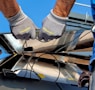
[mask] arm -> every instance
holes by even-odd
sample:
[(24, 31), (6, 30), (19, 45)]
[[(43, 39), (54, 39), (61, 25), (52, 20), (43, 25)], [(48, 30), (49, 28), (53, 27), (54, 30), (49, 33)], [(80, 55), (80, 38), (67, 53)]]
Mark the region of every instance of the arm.
[(11, 31), (14, 36), (18, 39), (26, 39), (33, 38), (34, 39), (36, 35), (35, 29), (37, 28), (34, 24), (32, 20), (22, 11), (21, 7), (19, 7), (18, 2), (17, 4), (16, 0), (0, 0), (0, 9), (9, 22)]
[(62, 17), (68, 17), (68, 16), (73, 5), (75, 1), (76, 0), (57, 0), (57, 1), (54, 7), (53, 11), (55, 15)]
[(47, 16), (44, 20), (42, 24), (42, 27), (40, 31), (39, 38), (40, 40), (45, 39), (43, 40), (47, 41), (61, 37), (65, 30), (66, 25), (66, 21), (68, 18), (68, 16), (73, 5), (75, 1), (76, 0), (57, 0), (55, 5), (53, 9), (51, 11), (49, 15), (47, 15)]
[(17, 14), (20, 10), (20, 9), (16, 1), (17, 0), (0, 0), (0, 8), (6, 18), (12, 17), (13, 16)]

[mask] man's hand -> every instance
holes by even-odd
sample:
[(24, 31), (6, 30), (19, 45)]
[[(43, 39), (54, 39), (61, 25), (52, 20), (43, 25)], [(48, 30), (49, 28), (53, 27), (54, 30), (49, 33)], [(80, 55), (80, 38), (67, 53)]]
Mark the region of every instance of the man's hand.
[(20, 10), (15, 16), (8, 18), (8, 20), (10, 24), (10, 28), (13, 35), (18, 39), (27, 39), (32, 38), (33, 40), (36, 36), (36, 27), (30, 18), (22, 12), (21, 8)]
[(30, 18), (26, 15), (25, 16), (25, 12), (24, 14), (23, 12), (16, 1), (18, 0), (0, 0), (0, 10), (8, 20), (9, 22), (11, 31), (16, 38), (19, 39), (29, 39), (31, 36), (31, 38), (35, 38), (35, 31), (36, 27)]
[(54, 39), (56, 39), (62, 36), (65, 30), (65, 25), (66, 19), (68, 16), (75, 1), (76, 0), (56, 0), (56, 3), (52, 11), (51, 12), (44, 21), (42, 27), (42, 28), (39, 35), (39, 39), (42, 40), (43, 38), (44, 41), (48, 41)]
[(65, 30), (65, 26), (66, 20), (68, 18), (64, 17), (66, 18), (60, 17), (54, 14), (52, 10), (51, 9), (51, 13), (47, 16), (43, 22), (43, 24), (39, 34), (39, 39), (41, 40), (48, 41), (53, 39), (57, 39), (57, 38), (61, 37)]

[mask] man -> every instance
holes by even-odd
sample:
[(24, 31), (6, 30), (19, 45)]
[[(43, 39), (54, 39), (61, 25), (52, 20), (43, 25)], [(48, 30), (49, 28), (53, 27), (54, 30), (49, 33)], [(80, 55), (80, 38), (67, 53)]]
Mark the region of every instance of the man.
[(83, 86), (84, 85), (83, 82), (84, 79), (84, 83), (89, 82), (89, 90), (95, 90), (95, 0), (91, 0), (92, 16), (93, 16), (94, 23), (94, 27), (93, 25), (92, 30), (94, 41), (93, 46), (92, 55), (90, 60), (89, 69), (90, 72), (83, 72), (80, 77), (79, 82), (79, 86)]
[[(10, 25), (10, 28), (14, 36), (18, 39), (28, 39), (30, 38), (35, 39), (36, 37), (36, 31), (37, 27), (36, 26), (30, 18), (22, 11), (21, 7), (17, 4), (16, 0), (0, 0), (0, 9), (4, 15), (8, 20)], [(45, 39), (43, 40), (48, 41), (59, 37), (62, 36), (62, 35), (65, 30), (65, 24), (66, 20), (68, 17), (70, 11), (75, 1), (76, 0), (57, 0), (55, 5), (53, 9), (51, 10), (49, 15), (47, 15), (47, 16), (43, 22), (42, 27), (39, 34), (39, 38), (40, 40)]]
[[(37, 27), (29, 17), (23, 12), (21, 8), (16, 1), (17, 0), (0, 0), (0, 9), (4, 15), (8, 20), (10, 25), (10, 29), (11, 29), (13, 35), (18, 39), (30, 39), (28, 38), (35, 39), (36, 37), (36, 31)], [(65, 23), (68, 18), (68, 16), (73, 5), (75, 1), (76, 0), (57, 0), (55, 5), (54, 7), (47, 16), (44, 20), (42, 26), (42, 27), (39, 33), (39, 40), (45, 39), (43, 40), (47, 41), (57, 38), (61, 37), (65, 30), (66, 25), (65, 24)], [(83, 83), (81, 82), (85, 76), (85, 75), (84, 71), (82, 74), (82, 78), (80, 77), (80, 85)], [(86, 81), (90, 80), (89, 79), (90, 74), (88, 73), (86, 73), (87, 76), (88, 74), (88, 78), (85, 78)], [(92, 3), (92, 8), (94, 9), (95, 4), (94, 6)], [(95, 89), (90, 89), (93, 90)], [(93, 1), (95, 0), (91, 0)], [(93, 86), (94, 88), (94, 85)]]
[(92, 27), (92, 31), (94, 40), (93, 47), (92, 58), (91, 56), (89, 68), (92, 73), (91, 77), (90, 78), (90, 83), (89, 90), (95, 90), (95, 0), (91, 0), (92, 13), (94, 22), (94, 26)]
[[(95, 58), (94, 60), (95, 56), (95, 42), (93, 45), (93, 49), (92, 56), (90, 62), (90, 69), (89, 67), (90, 71), (93, 71), (94, 67), (93, 64), (94, 66), (94, 62)], [(94, 22), (95, 23), (95, 1), (93, 0), (91, 0), (92, 13)], [(95, 39), (95, 25), (92, 27), (93, 38)]]

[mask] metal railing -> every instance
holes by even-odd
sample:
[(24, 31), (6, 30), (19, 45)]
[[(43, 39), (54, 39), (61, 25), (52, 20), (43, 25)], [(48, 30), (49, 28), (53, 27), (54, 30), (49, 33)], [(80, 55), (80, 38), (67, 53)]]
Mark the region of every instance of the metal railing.
[(75, 2), (75, 4), (81, 6), (91, 8), (91, 5), (84, 4)]

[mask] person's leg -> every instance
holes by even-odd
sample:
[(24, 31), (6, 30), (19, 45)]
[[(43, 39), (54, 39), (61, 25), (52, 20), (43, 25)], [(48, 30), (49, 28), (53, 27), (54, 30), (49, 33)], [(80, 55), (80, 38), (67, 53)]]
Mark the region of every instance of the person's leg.
[(40, 40), (45, 39), (43, 40), (47, 41), (57, 38), (61, 37), (65, 30), (66, 25), (66, 21), (68, 18), (68, 16), (73, 5), (75, 1), (76, 0), (57, 0), (57, 1), (54, 7), (51, 11), (49, 15), (44, 19), (42, 27), (40, 32), (39, 37)]
[(27, 39), (32, 38), (33, 40), (36, 36), (36, 30), (35, 32), (36, 27), (31, 19), (23, 12), (21, 8), (16, 1), (17, 0), (0, 0), (0, 9), (9, 22), (11, 31), (12, 31), (12, 34), (18, 39)]

